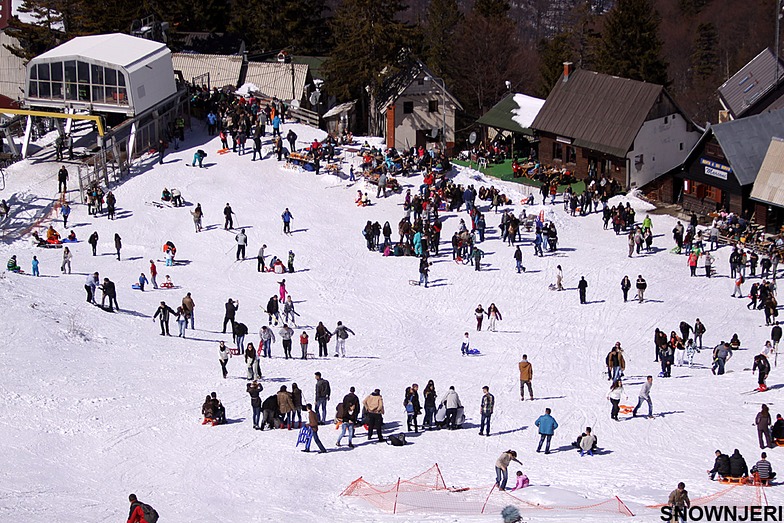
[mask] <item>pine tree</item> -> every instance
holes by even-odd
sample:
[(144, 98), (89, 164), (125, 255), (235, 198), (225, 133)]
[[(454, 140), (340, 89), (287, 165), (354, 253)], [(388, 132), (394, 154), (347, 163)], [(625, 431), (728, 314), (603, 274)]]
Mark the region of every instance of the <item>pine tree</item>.
[(328, 21), (324, 15), (328, 10), (325, 0), (286, 0), (281, 8), (281, 20), (283, 32), (284, 47), (291, 47), (294, 53), (303, 55), (322, 54), (329, 50), (329, 28)]
[(245, 0), (241, 2), (234, 2), (229, 23), (229, 31), (241, 35), (249, 51), (253, 52), (274, 51), (286, 47), (282, 34), (280, 15), (280, 2), (276, 0)]
[(538, 95), (546, 98), (562, 74), (563, 68), (563, 62), (572, 60), (574, 51), (570, 41), (571, 36), (567, 33), (562, 33), (549, 40), (542, 40), (538, 47), (540, 63), (539, 64), (540, 84), (537, 90)]
[(694, 51), (691, 58), (692, 62), (692, 70), (697, 77), (704, 80), (710, 78), (717, 72), (719, 65), (719, 57), (717, 52), (718, 36), (718, 32), (714, 24), (710, 22), (705, 22), (698, 25), (695, 37)]
[(653, 8), (649, 0), (619, 0), (607, 16), (603, 32), (602, 41), (599, 47), (598, 66), (599, 72), (663, 85), (667, 85), (667, 64), (662, 57), (662, 43), (658, 36), (660, 17)]
[(431, 0), (427, 12), (426, 24), (423, 31), (424, 49), (426, 61), (430, 69), (437, 75), (443, 77), (447, 83), (451, 83), (447, 73), (452, 56), (455, 34), (463, 17), (459, 10), (457, 0)]
[(409, 44), (409, 38), (412, 33), (412, 27), (398, 20), (398, 15), (406, 9), (405, 4), (399, 0), (345, 0), (338, 10), (331, 24), (335, 46), (331, 56), (325, 63), (325, 72), (331, 93), (343, 99), (362, 96), (368, 86), (372, 95), (377, 93), (382, 81), (381, 71), (395, 63), (398, 52)]
[(473, 12), (486, 18), (506, 18), (510, 7), (508, 0), (476, 0), (473, 8)]

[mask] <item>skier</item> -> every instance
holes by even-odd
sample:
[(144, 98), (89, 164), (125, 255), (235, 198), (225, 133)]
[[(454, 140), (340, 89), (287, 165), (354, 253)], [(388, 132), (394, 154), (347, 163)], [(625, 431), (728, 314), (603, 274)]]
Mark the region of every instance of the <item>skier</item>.
[(236, 261), (245, 260), (245, 252), (247, 244), (247, 236), (244, 231), (244, 229), (240, 229), (240, 232), (236, 235), (235, 239), (237, 243)]
[(293, 216), (287, 207), (284, 212), (281, 216), (283, 221), (283, 232), (286, 234), (291, 234), (290, 225), (291, 220), (293, 219)]
[(269, 300), (266, 307), (266, 312), (268, 315), (268, 325), (272, 325), (274, 320), (274, 325), (277, 326), (280, 319), (279, 314), (279, 304), (277, 296), (272, 296)]
[(223, 212), (225, 219), (224, 226), (224, 230), (229, 230), (233, 229), (233, 216), (234, 214), (228, 202), (225, 207)]
[(159, 306), (153, 316), (153, 322), (156, 318), (160, 318), (161, 336), (170, 336), (169, 329), (169, 324), (170, 314), (175, 314), (175, 311), (164, 302), (166, 301), (161, 301)]
[(541, 451), (542, 444), (546, 442), (545, 454), (550, 454), (550, 443), (555, 430), (558, 428), (558, 423), (551, 415), (551, 408), (545, 408), (545, 414), (539, 417), (535, 422), (535, 426), (537, 426), (540, 437), (537, 453)]
[(356, 334), (349, 328), (343, 325), (341, 321), (337, 321), (337, 326), (334, 332), (336, 339), (336, 351), (334, 356), (337, 357), (340, 355), (344, 358), (346, 356), (345, 351), (345, 344), (350, 332), (351, 336)]
[(581, 276), (581, 278), (578, 284), (578, 287), (580, 299), (580, 303), (582, 304), (586, 304), (586, 290), (588, 286), (587, 282), (584, 277), (585, 276)]
[(289, 294), (284, 302), (283, 309), (284, 317), (283, 321), (287, 322), (291, 322), (294, 327), (297, 328), (295, 317), (299, 314), (294, 310), (294, 303), (292, 298)]

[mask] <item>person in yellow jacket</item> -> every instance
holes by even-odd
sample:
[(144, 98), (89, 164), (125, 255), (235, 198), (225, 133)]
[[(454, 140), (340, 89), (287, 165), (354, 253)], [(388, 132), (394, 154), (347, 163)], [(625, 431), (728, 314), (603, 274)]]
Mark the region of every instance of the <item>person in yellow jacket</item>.
[(368, 428), (368, 440), (372, 439), (373, 431), (376, 430), (379, 441), (384, 441), (382, 432), (384, 408), (383, 399), (380, 393), (380, 389), (375, 389), (363, 402), (363, 406), (365, 410), (364, 421)]

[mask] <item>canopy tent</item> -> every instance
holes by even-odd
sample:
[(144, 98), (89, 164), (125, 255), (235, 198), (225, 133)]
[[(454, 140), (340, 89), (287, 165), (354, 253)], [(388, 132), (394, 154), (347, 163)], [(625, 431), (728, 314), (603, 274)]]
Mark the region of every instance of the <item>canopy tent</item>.
[(530, 126), (536, 116), (543, 105), (545, 100), (518, 93), (510, 93), (500, 101), (484, 115), (477, 120), (477, 124), (498, 129), (533, 136), (534, 133)]

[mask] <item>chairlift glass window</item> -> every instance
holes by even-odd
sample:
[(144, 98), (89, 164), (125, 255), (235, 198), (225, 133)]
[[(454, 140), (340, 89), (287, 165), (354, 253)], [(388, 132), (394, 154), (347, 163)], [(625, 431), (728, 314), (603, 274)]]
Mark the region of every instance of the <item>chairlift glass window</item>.
[(89, 69), (89, 65), (87, 62), (77, 61), (78, 82), (81, 84), (90, 84)]
[(50, 80), (50, 68), (48, 63), (44, 63), (42, 64), (38, 64), (37, 68), (38, 70), (38, 80)]
[(76, 73), (76, 61), (65, 61), (64, 63), (65, 77), (66, 82), (77, 82)]

